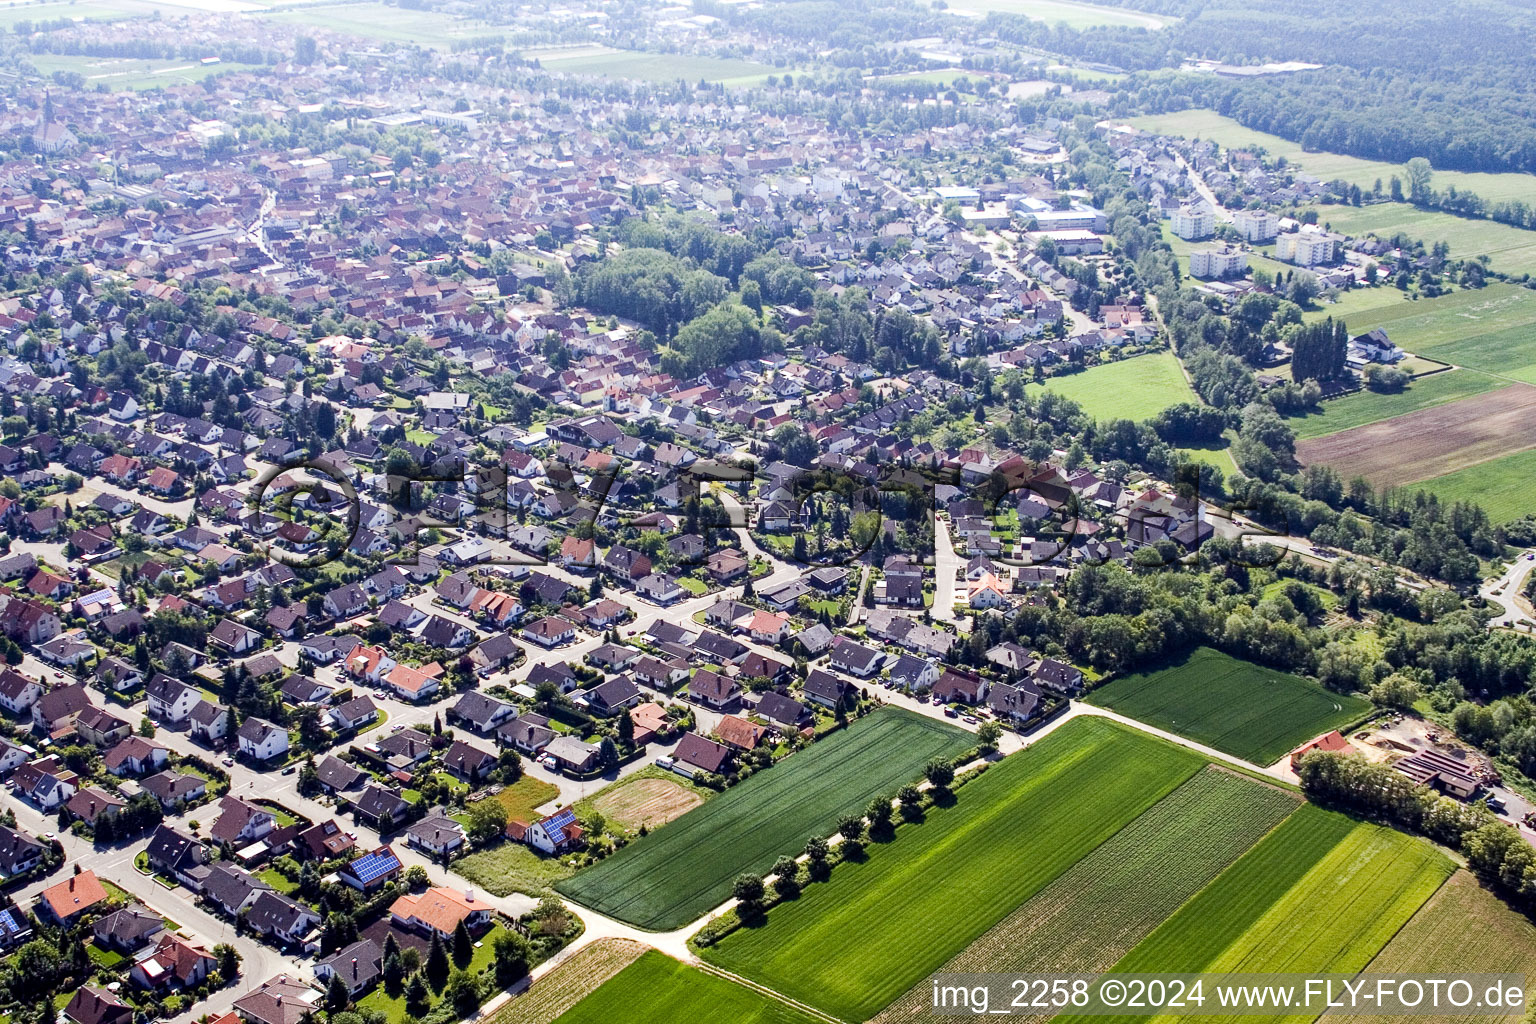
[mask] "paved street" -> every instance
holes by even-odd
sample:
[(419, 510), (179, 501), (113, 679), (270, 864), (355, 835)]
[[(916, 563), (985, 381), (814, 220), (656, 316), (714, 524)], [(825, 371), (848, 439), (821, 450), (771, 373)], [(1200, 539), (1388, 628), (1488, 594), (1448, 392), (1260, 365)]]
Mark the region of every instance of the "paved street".
[(1536, 633), (1536, 623), (1528, 610), (1521, 606), (1523, 590), (1532, 572), (1536, 570), (1536, 549), (1519, 552), (1513, 562), (1499, 575), (1483, 583), (1479, 589), (1480, 596), (1501, 606), (1504, 610), (1488, 622), (1489, 627), (1506, 627), (1529, 633)]

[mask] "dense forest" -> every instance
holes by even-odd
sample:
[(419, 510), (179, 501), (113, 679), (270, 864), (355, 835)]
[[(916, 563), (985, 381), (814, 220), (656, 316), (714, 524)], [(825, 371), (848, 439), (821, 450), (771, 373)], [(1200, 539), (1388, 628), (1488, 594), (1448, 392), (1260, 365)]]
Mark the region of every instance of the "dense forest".
[[(1536, 45), (1536, 10), (1501, 0), (1471, 0), (1451, 7), (1428, 0), (1322, 5), (1295, 0), (1118, 0), (1119, 5), (1179, 19), (1160, 30), (1124, 27), (1073, 28), (1013, 14), (993, 13), (975, 24), (942, 13), (928, 4), (793, 0), (741, 9), (721, 4), (721, 15), (747, 30), (775, 37), (792, 53), (837, 66), (889, 73), (913, 65), (916, 55), (899, 44), (909, 39), (948, 35), (994, 37), (1034, 53), (1060, 55), (1138, 72), (1121, 84), (1122, 95), (1136, 110), (1161, 111), (1197, 106), (1214, 108), (1253, 129), (1267, 131), (1316, 149), (1399, 163), (1423, 155), (1437, 168), (1468, 171), (1536, 171), (1536, 119), (1528, 88)], [(1207, 75), (1175, 77), (1175, 70), (1192, 58), (1244, 65), (1296, 60), (1325, 66), (1303, 74), (1236, 79)]]
[[(1320, 5), (1293, 0), (1128, 0), (1121, 5), (1181, 19), (1163, 30), (1097, 29), (1072, 34), (1058, 29), (1053, 38), (1065, 53), (1141, 71), (1176, 68), (1187, 58), (1206, 58), (1239, 65), (1296, 60), (1325, 65), (1323, 71), (1243, 79), (1181, 77), (1176, 91), (1167, 76), (1131, 79), (1127, 88), (1148, 110), (1208, 105), (1256, 130), (1267, 131), (1317, 149), (1395, 162), (1423, 155), (1437, 168), (1470, 171), (1536, 171), (1536, 131), (1528, 86), (1536, 43), (1536, 14), (1528, 6), (1485, 0), (1449, 6), (1427, 0)], [(1038, 28), (1016, 25), (1016, 16), (993, 15), (1009, 37), (1039, 45)]]

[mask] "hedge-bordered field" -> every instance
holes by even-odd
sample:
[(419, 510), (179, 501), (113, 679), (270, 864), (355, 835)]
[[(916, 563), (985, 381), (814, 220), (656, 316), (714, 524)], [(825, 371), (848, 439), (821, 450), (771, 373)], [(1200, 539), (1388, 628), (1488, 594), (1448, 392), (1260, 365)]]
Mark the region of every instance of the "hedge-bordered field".
[[(1208, 766), (1105, 842), (941, 968), (941, 973), (1093, 973), (1104, 971), (1298, 807), (1300, 796), (1223, 769)], [(930, 987), (923, 981), (874, 1019), (876, 1024), (902, 1024), (933, 1019)]]
[(1352, 722), (1370, 710), (1369, 701), (1335, 693), (1298, 677), (1237, 659), (1209, 648), (1197, 648), (1182, 660), (1147, 672), (1124, 676), (1094, 690), (1085, 698), (1090, 702), (1258, 764), (1270, 764), (1289, 751), (1320, 734)]
[[(1536, 961), (1536, 926), (1479, 884), (1475, 877), (1463, 870), (1455, 873), (1386, 946), (1367, 967), (1369, 974), (1434, 976), (1467, 973), (1527, 973)], [(1320, 1020), (1329, 1024), (1412, 1024), (1424, 1018), (1329, 1011)], [(1436, 1019), (1444, 1024), (1517, 1024), (1523, 1016), (1518, 1010), (1501, 1017), (1487, 1012), (1465, 1016), (1440, 1015)]]
[(937, 969), (1051, 881), (1193, 775), (1206, 761), (1196, 754), (1103, 719), (1078, 718), (1029, 748), (1008, 758), (959, 790), (955, 806), (930, 811), (927, 822), (898, 829), (893, 842), (870, 846), (867, 862), (840, 864), (827, 884), (811, 886), (800, 899), (773, 907), (762, 926), (737, 931), (703, 953), (707, 960), (845, 1020), (864, 1020)]
[(924, 765), (935, 757), (957, 755), (975, 742), (967, 733), (930, 718), (887, 706), (731, 789), (693, 811), (556, 886), (561, 893), (600, 912), (649, 930), (667, 930), (683, 926), (728, 899), (730, 882), (742, 872), (766, 873), (778, 855), (798, 854), (811, 834), (831, 834), (840, 815), (863, 809), (875, 794), (893, 795), (900, 786), (920, 778)]
[(1198, 401), (1184, 374), (1177, 358), (1171, 351), (1161, 351), (1090, 367), (1080, 372), (1047, 378), (1043, 384), (1028, 384), (1026, 390), (1032, 395), (1047, 389), (1077, 403), (1087, 415), (1102, 420), (1122, 418), (1145, 420), (1173, 405)]
[(816, 1017), (719, 976), (684, 964), (651, 950), (556, 1019), (556, 1024), (669, 1024), (697, 1021), (728, 1021), (734, 1024), (820, 1024)]

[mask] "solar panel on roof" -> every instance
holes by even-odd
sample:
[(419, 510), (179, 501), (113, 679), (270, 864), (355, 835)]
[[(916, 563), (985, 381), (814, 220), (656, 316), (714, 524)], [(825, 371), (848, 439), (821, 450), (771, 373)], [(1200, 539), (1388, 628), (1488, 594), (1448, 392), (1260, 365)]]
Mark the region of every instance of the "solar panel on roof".
[(390, 853), (373, 852), (357, 859), (350, 866), (352, 874), (362, 882), (366, 884), (397, 868), (400, 864), (397, 857)]

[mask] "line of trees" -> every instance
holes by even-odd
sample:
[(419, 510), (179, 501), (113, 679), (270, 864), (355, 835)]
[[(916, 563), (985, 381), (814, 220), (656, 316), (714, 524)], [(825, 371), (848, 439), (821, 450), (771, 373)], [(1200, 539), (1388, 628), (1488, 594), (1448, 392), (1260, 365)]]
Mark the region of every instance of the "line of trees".
[(1496, 817), (1482, 805), (1462, 803), (1417, 784), (1388, 765), (1369, 763), (1357, 757), (1316, 750), (1302, 758), (1297, 770), (1304, 793), (1314, 802), (1364, 815), (1424, 835), (1464, 853), (1470, 870), (1512, 902), (1526, 909), (1536, 908), (1536, 852), (1512, 826)]

